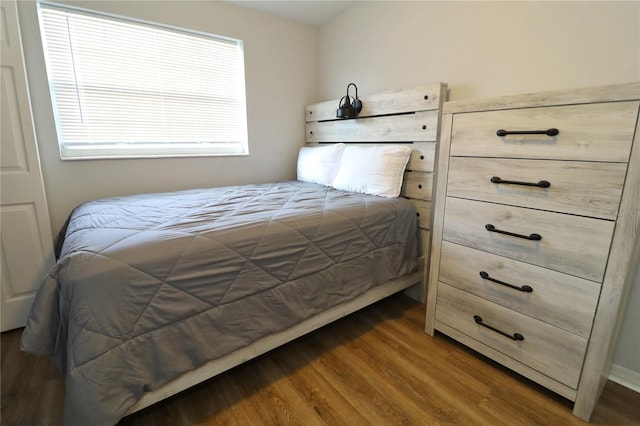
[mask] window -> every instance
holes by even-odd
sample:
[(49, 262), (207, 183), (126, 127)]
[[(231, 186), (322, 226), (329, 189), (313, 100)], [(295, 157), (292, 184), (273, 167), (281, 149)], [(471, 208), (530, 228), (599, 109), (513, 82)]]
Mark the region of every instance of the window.
[(40, 18), (49, 82), (53, 103), (61, 155), (63, 159), (208, 155), (240, 155), (248, 153), (244, 80), (243, 47), (240, 40), (204, 34), (42, 3), (40, 7)]

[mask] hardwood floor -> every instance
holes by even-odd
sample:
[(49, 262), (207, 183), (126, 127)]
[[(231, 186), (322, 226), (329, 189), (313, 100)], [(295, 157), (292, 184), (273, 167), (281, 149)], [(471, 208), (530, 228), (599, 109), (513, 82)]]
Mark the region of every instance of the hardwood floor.
[[(586, 425), (572, 414), (570, 402), (480, 356), (442, 335), (432, 338), (423, 333), (425, 308), (400, 294), (387, 299), (162, 402), (123, 419), (120, 426), (197, 425), (438, 425)], [(1, 334), (1, 425), (60, 425), (64, 387), (60, 375), (49, 360), (19, 352), (20, 329)], [(640, 425), (640, 394), (609, 381), (592, 418), (593, 425)]]

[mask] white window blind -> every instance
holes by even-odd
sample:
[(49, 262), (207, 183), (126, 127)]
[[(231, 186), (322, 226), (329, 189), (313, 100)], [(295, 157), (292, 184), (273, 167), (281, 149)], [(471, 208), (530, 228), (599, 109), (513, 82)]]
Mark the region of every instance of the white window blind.
[(49, 82), (53, 101), (62, 159), (84, 158), (201, 155), (233, 155), (248, 153), (242, 41), (196, 33), (41, 3), (40, 16)]

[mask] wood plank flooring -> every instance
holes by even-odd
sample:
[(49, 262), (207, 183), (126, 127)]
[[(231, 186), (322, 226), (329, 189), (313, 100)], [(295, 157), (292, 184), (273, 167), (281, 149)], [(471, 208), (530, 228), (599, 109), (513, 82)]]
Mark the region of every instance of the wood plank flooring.
[[(441, 425), (586, 425), (572, 414), (570, 402), (511, 372), (442, 335), (433, 338), (424, 334), (424, 307), (401, 295), (396, 295), (360, 311), (158, 404), (123, 419), (119, 426), (195, 425)], [(1, 334), (1, 425), (61, 425), (64, 386), (61, 377), (49, 360), (19, 352), (20, 329)], [(609, 381), (592, 418), (592, 425), (640, 425), (640, 394)]]

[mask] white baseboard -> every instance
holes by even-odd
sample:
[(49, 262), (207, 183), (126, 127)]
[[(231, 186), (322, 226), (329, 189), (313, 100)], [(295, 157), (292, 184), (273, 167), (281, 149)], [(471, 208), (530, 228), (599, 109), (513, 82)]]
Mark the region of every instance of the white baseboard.
[(626, 387), (636, 392), (640, 393), (640, 373), (627, 369), (616, 364), (612, 364), (612, 367), (609, 375), (609, 379), (614, 382)]

